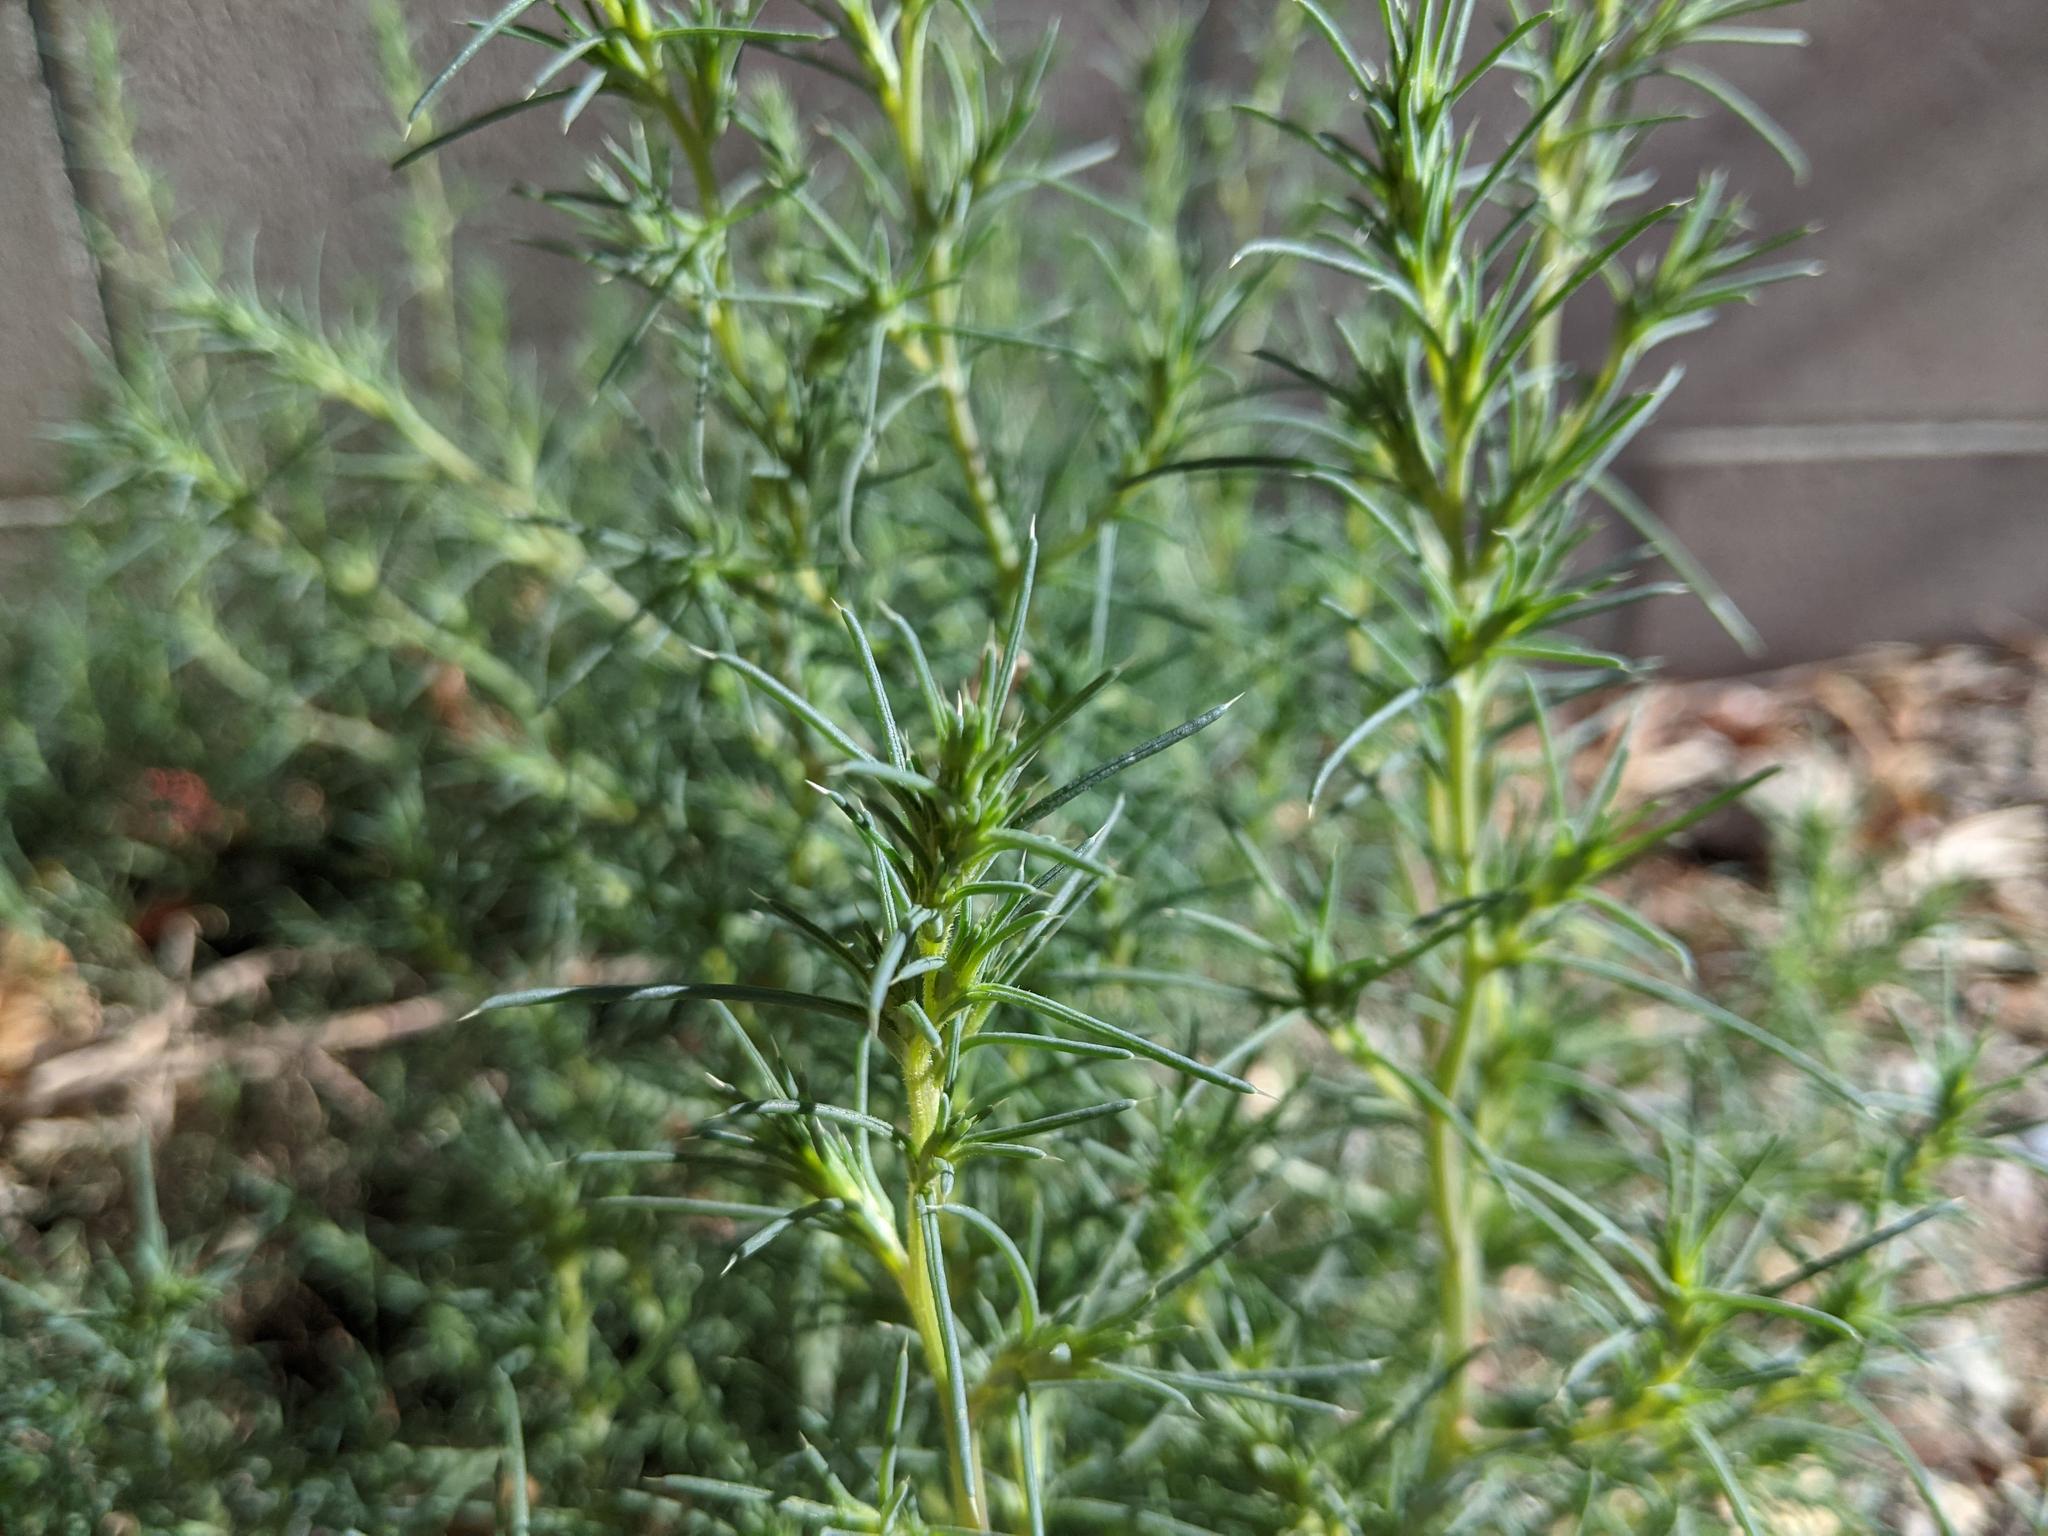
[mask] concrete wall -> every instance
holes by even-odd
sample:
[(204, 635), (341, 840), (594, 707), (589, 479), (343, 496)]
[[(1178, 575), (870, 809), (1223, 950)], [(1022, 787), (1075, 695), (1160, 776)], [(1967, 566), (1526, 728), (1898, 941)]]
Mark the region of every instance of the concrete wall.
[[(1812, 0), (1789, 13), (1814, 35), (1807, 50), (1748, 50), (1739, 78), (1808, 151), (1813, 173), (1800, 187), (1750, 133), (1722, 116), (1679, 132), (1673, 155), (1731, 167), (1733, 184), (1750, 190), (1761, 229), (1819, 224), (1806, 249), (1828, 265), (1825, 277), (1768, 294), (1757, 312), (1734, 315), (1686, 348), (1687, 377), (1635, 471), (1635, 482), (1736, 594), (1780, 658), (1812, 658), (1864, 640), (1949, 638), (2048, 622), (2048, 89), (2048, 9), (2035, 0), (1944, 0), (1939, 6)], [(1643, 612), (1634, 643), (1701, 669), (1729, 665), (1739, 658), (1692, 604), (1668, 603)]]
[[(2048, 13), (2038, 0), (1945, 0), (1937, 7), (1811, 0), (1795, 14), (1815, 37), (1808, 50), (1734, 50), (1730, 72), (1806, 146), (1814, 170), (1801, 187), (1747, 130), (1722, 116), (1672, 132), (1664, 151), (1669, 191), (1689, 185), (1694, 164), (1729, 164), (1765, 228), (1820, 222), (1809, 249), (1831, 269), (1684, 345), (1689, 379), (1631, 469), (1636, 482), (1740, 600), (1772, 645), (1766, 664), (1830, 654), (1873, 639), (1939, 640), (2048, 620), (2048, 96)], [(146, 150), (191, 206), (257, 238), (258, 268), (279, 278), (373, 266), (390, 257), (379, 206), (392, 192), (381, 161), (393, 142), (360, 0), (115, 0)], [(34, 433), (81, 377), (76, 337), (100, 328), (99, 298), (70, 197), (94, 194), (87, 168), (65, 162), (65, 46), (75, 43), (86, 0), (0, 0), (0, 504), (0, 525), (47, 516), (53, 463)], [(569, 173), (584, 150), (532, 119), (458, 147), (455, 162), (480, 188)], [(1748, 665), (1692, 605), (1670, 602), (1636, 615), (1628, 642), (1697, 672)], [(524, 256), (512, 268), (529, 327), (545, 332), (563, 289), (552, 257)], [(457, 19), (483, 9), (471, 0), (410, 0), (432, 52), (458, 45)], [(1066, 3), (1068, 59), (1087, 88), (1088, 37), (1115, 7)], [(519, 78), (514, 59), (487, 57), (462, 99), (480, 101)], [(486, 205), (486, 220), (516, 225), (518, 209), (502, 197)]]
[(31, 14), (21, 0), (0, 0), (0, 519), (15, 523), (39, 521), (51, 512), (43, 497), (53, 483), (53, 459), (37, 428), (79, 384), (83, 371), (80, 328), (90, 337), (101, 330), (98, 298), (68, 180), (56, 113), (44, 75)]

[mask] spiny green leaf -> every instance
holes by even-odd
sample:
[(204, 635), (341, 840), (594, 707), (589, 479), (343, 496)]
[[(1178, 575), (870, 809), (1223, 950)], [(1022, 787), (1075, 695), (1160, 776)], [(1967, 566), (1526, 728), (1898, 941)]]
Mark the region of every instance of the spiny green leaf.
[(702, 983), (665, 983), (661, 984), (610, 984), (545, 986), (491, 996), (464, 1015), (464, 1019), (511, 1008), (547, 1005), (568, 1000), (601, 1003), (689, 1000), (716, 1000), (803, 1011), (862, 1022), (866, 1013), (857, 1003), (815, 994), (742, 984)]
[(1142, 761), (1207, 728), (1234, 705), (1240, 694), (1094, 769), (1027, 806), (1016, 818), (1016, 826), (1027, 826), (1079, 796)]
[(1770, 1314), (1825, 1331), (1852, 1342), (1860, 1342), (1863, 1336), (1848, 1322), (1827, 1312), (1775, 1296), (1710, 1288), (1694, 1288), (1686, 1293), (1689, 1298), (1732, 1310)]
[(1014, 827), (999, 828), (985, 836), (988, 847), (1021, 852), (1068, 867), (1099, 879), (1114, 878), (1114, 870), (1102, 861), (1083, 851), (1049, 838)]
[(1248, 1094), (1256, 1091), (1250, 1083), (1207, 1065), (1142, 1036), (1025, 989), (1001, 983), (985, 983), (974, 989), (977, 995), (1018, 1006), (1159, 1063), (1212, 1084)]
[(1713, 1479), (1725, 1495), (1735, 1520), (1745, 1536), (1765, 1536), (1764, 1528), (1759, 1524), (1731, 1462), (1715, 1437), (1697, 1417), (1688, 1415), (1683, 1422), (1688, 1435), (1704, 1454)]
[(454, 57), (429, 82), (408, 113), (408, 123), (416, 121), (429, 107), (455, 75), (501, 32), (536, 4), (539, 0), (512, 0), (492, 15)]
[(1342, 740), (1326, 759), (1312, 783), (1308, 803), (1313, 808), (1333, 775), (1348, 757), (1380, 728), (1414, 706), (1432, 691), (1429, 685), (1418, 684), (1402, 690), (1370, 714)]
[(1133, 1059), (1133, 1053), (1121, 1047), (1089, 1041), (1074, 1041), (1055, 1036), (1024, 1033), (982, 1030), (966, 1040), (962, 1049), (996, 1046), (1045, 1051), (1103, 1060), (1126, 1061)]
[(571, 89), (562, 88), (543, 92), (506, 103), (479, 113), (411, 148), (392, 162), (392, 170), (400, 170), (466, 136), (522, 113), (572, 95)]
[(812, 703), (779, 679), (753, 663), (733, 653), (699, 650), (704, 658), (732, 668), (778, 701), (851, 759), (872, 761), (873, 756), (830, 720)]
[(1318, 0), (1293, 0), (1308, 15), (1312, 23), (1325, 39), (1333, 53), (1343, 62), (1354, 83), (1361, 91), (1369, 93), (1375, 89), (1375, 76), (1368, 66), (1351, 48), (1342, 31)]
[(990, 1140), (1019, 1140), (1119, 1115), (1134, 1107), (1138, 1101), (1131, 1099), (1120, 1099), (1063, 1111), (1025, 1121), (977, 1132), (964, 1139), (968, 1143)]
[(1756, 102), (1719, 74), (1682, 61), (1669, 61), (1663, 67), (1663, 72), (1702, 91), (1749, 126), (1783, 161), (1797, 183), (1805, 183), (1810, 173), (1810, 162), (1790, 135)]

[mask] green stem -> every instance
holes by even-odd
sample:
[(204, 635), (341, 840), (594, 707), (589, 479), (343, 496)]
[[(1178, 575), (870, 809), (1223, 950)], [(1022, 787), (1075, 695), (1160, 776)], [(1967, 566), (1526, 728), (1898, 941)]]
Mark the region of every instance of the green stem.
[[(709, 297), (702, 306), (706, 328), (726, 370), (740, 394), (752, 400), (760, 415), (757, 433), (774, 454), (787, 460), (786, 440), (790, 423), (788, 398), (768, 388), (780, 363), (772, 354), (765, 374), (756, 370), (754, 353), (735, 306)], [(724, 192), (713, 161), (711, 137), (671, 91), (656, 91), (653, 103), (682, 152), (695, 188), (701, 218), (708, 224), (721, 224), (728, 215)], [(773, 478), (771, 496), (791, 536), (792, 578), (808, 601), (827, 608), (831, 600), (812, 565), (810, 513), (802, 472), (791, 462), (791, 474)], [(722, 234), (712, 276), (719, 291), (729, 291), (734, 283), (730, 246)], [(758, 329), (752, 340), (764, 340)]]
[[(1479, 1339), (1479, 1303), (1484, 1277), (1478, 1230), (1479, 1193), (1471, 1177), (1467, 1149), (1449, 1113), (1432, 1108), (1426, 1134), (1430, 1205), (1439, 1236), (1438, 1286), (1441, 1351), (1445, 1367), (1458, 1366), (1436, 1400), (1431, 1463), (1440, 1471), (1454, 1463), (1466, 1448), (1468, 1395), (1463, 1363)], [(1446, 708), (1444, 780), (1441, 786), (1444, 854), (1450, 881), (1458, 899), (1469, 900), (1483, 894), (1484, 880), (1479, 843), (1482, 814), (1484, 716), (1487, 691), (1484, 675), (1469, 671), (1449, 693)], [(1445, 1104), (1459, 1108), (1472, 1062), (1497, 1005), (1499, 980), (1476, 923), (1464, 939), (1457, 963), (1451, 1024), (1439, 1046), (1431, 1070), (1432, 1082)]]
[(932, 9), (928, 1), (905, 8), (900, 80), (878, 73), (876, 87), (896, 138), (915, 217), (930, 242), (928, 268), (933, 339), (929, 352), (913, 338), (904, 355), (935, 380), (942, 397), (949, 440), (962, 470), (969, 509), (989, 551), (1002, 596), (1011, 596), (1022, 575), (1022, 560), (1013, 530), (1004, 509), (972, 403), (970, 387), (956, 332), (960, 311), (953, 229), (949, 220), (932, 203), (923, 121), (925, 50)]
[(964, 474), (970, 510), (989, 550), (1003, 596), (1010, 596), (1021, 579), (1022, 562), (1014, 534), (1003, 508), (971, 402), (969, 384), (954, 330), (959, 318), (950, 241), (942, 239), (934, 246), (931, 267), (935, 282), (942, 285), (932, 298), (933, 319), (938, 329), (935, 348), (938, 384), (945, 403), (948, 434)]
[[(726, 214), (723, 193), (705, 138), (673, 95), (663, 90), (656, 99), (658, 109), (685, 157), (698, 198), (700, 216), (708, 224), (722, 223)], [(713, 300), (705, 304), (705, 321), (729, 374), (744, 387), (749, 376), (748, 353), (732, 306)], [(732, 270), (730, 254), (722, 239), (712, 277), (721, 290), (730, 288)]]
[(561, 1329), (560, 1360), (564, 1375), (573, 1390), (579, 1391), (589, 1376), (589, 1342), (592, 1314), (584, 1283), (584, 1259), (580, 1253), (571, 1253), (557, 1262), (555, 1269), (558, 1299), (558, 1318)]
[[(421, 307), (427, 364), (436, 386), (451, 399), (461, 396), (465, 370), (454, 248), (456, 221), (438, 158), (430, 157), (413, 168), (408, 179), (410, 215), (405, 227), (404, 244), (414, 297)], [(430, 118), (417, 126), (423, 137), (434, 132)], [(401, 37), (403, 28), (402, 12), (393, 11)], [(417, 95), (413, 82), (408, 80), (408, 95)]]
[(898, 1277), (941, 1407), (945, 1428), (949, 1485), (957, 1518), (977, 1530), (989, 1530), (979, 1446), (971, 1425), (963, 1432), (950, 1407), (961, 1384), (956, 1383), (941, 1312), (942, 1302), (932, 1281), (934, 1267), (944, 1262), (943, 1254), (931, 1250), (922, 1209), (935, 1196), (933, 1172), (924, 1164), (923, 1148), (941, 1127), (944, 1111), (944, 1056), (920, 1038), (909, 1047), (905, 1067), (911, 1143), (911, 1168), (905, 1201), (906, 1258)]
[[(1601, 174), (1588, 158), (1583, 128), (1607, 118), (1616, 107), (1614, 89), (1602, 63), (1595, 62), (1574, 99), (1539, 130), (1532, 155), (1538, 193), (1544, 212), (1544, 228), (1540, 239), (1536, 304), (1546, 303), (1564, 281), (1574, 254), (1581, 209), (1600, 206), (1598, 200), (1588, 201)], [(1559, 361), (1563, 315), (1560, 309), (1547, 315), (1532, 338), (1529, 356), (1534, 370), (1547, 377)], [(1598, 50), (1611, 46), (1618, 34), (1622, 20), (1619, 0), (1596, 0), (1595, 35), (1588, 46)]]

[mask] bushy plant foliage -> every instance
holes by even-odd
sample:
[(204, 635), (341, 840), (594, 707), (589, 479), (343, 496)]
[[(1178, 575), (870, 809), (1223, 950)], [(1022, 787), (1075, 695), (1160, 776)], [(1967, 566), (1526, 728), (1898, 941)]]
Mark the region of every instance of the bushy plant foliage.
[[(1, 1488), (31, 1529), (1242, 1533), (1772, 1531), (1804, 1507), (1889, 1530), (1902, 1486), (1947, 1517), (1884, 1409), (1947, 1294), (1927, 1279), (1957, 1160), (2021, 1156), (1998, 1077), (1944, 981), (1901, 1007), (1931, 1066), (1910, 1090), (1867, 1080), (1858, 1008), (1945, 914), (1915, 911), (1877, 940), (1832, 926), (1817, 871), (1807, 920), (1740, 1013), (1698, 992), (1687, 945), (1623, 902), (1613, 877), (1744, 792), (1671, 806), (1624, 797), (1628, 660), (1587, 639), (1614, 608), (1686, 588), (1741, 623), (1617, 475), (1616, 460), (1674, 386), (1682, 337), (1805, 268), (1715, 175), (1674, 193), (1651, 172), (1659, 126), (1688, 111), (1733, 110), (1797, 158), (1755, 106), (1701, 63), (1717, 48), (1797, 42), (1765, 17), (1789, 0), (1390, 0), (1246, 7), (1251, 80), (1215, 101), (1190, 82), (1191, 22), (1169, 13), (1129, 39), (1131, 150), (1057, 148), (1052, 36), (973, 0), (513, 3), (424, 80), (389, 15), (386, 59), (408, 113), (410, 293), (383, 315), (329, 321), (191, 253), (129, 148), (110, 84), (96, 149), (127, 196), (101, 243), (129, 315), (95, 410), (71, 433), (82, 472), (73, 572), (7, 647), (20, 698), (6, 754), (12, 908), (111, 962), (125, 912), (166, 900), (221, 910), (228, 942), (345, 942), (391, 962), (381, 981), (519, 982), (440, 1037), (364, 1064), (388, 1117), (337, 1151), (226, 1084), (174, 1143), (198, 1199), (163, 1217), (144, 1162), (124, 1257), (87, 1260), (76, 1230), (51, 1219), (10, 1258)], [(540, 193), (561, 250), (626, 295), (544, 383), (515, 364), (488, 283), (457, 256), (436, 150), (523, 112), (603, 125), (587, 184)], [(481, 51), (528, 57), (531, 89), (457, 111)], [(590, 956), (646, 960), (655, 980), (554, 983)], [(1610, 520), (1642, 543), (1603, 564), (1590, 540)]]

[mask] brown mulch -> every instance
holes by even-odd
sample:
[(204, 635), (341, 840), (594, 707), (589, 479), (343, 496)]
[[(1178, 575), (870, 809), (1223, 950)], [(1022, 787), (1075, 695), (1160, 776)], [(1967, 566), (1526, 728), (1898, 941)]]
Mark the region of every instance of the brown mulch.
[[(33, 1208), (41, 1174), (67, 1155), (126, 1147), (142, 1129), (158, 1140), (170, 1129), (182, 1098), (223, 1069), (246, 1083), (296, 1076), (357, 1119), (376, 1114), (379, 1100), (347, 1065), (347, 1058), (438, 1028), (455, 1015), (450, 999), (423, 995), (303, 1022), (263, 1018), (270, 987), (299, 968), (307, 957), (290, 949), (255, 951), (200, 965), (199, 924), (187, 914), (172, 921), (158, 945), (149, 1005), (102, 1007), (59, 944), (36, 936), (0, 932), (0, 1219)], [(219, 1027), (224, 1020), (245, 1020), (253, 1011), (263, 1021), (257, 1029)]]

